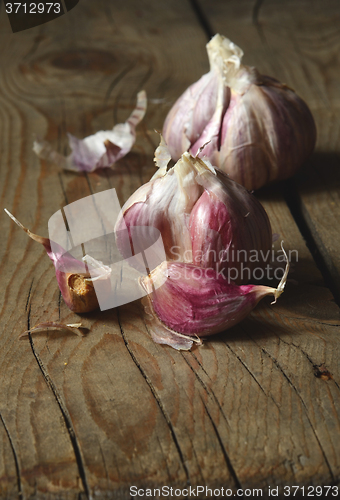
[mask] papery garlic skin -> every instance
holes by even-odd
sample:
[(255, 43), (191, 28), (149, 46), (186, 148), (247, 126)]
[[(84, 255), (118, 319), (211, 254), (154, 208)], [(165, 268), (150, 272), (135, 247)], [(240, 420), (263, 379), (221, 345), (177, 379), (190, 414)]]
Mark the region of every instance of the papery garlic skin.
[(71, 154), (66, 157), (54, 150), (49, 142), (44, 140), (34, 140), (33, 151), (42, 159), (48, 160), (64, 169), (79, 172), (91, 172), (99, 168), (106, 168), (110, 167), (130, 151), (136, 139), (136, 127), (144, 117), (147, 106), (147, 99), (146, 92), (143, 90), (137, 94), (137, 102), (136, 107), (128, 118), (126, 122), (115, 125), (112, 130), (100, 131), (81, 140), (69, 133), (68, 135), (69, 145), (72, 151)]
[[(131, 231), (133, 227), (154, 227), (160, 231), (168, 260), (192, 263), (201, 267), (212, 267), (218, 271), (234, 265), (238, 275), (241, 266), (246, 262), (250, 272), (255, 268), (262, 265), (261, 256), (267, 253), (271, 247), (272, 235), (268, 216), (258, 200), (243, 187), (230, 179), (225, 174), (199, 158), (196, 158), (185, 152), (175, 166), (166, 171), (165, 167), (160, 168), (149, 182), (137, 190), (122, 208), (122, 217), (118, 221), (115, 228), (117, 245), (123, 257), (130, 256), (130, 242), (125, 228)], [(251, 252), (256, 252), (258, 259), (251, 262), (249, 258)], [(244, 281), (244, 277), (237, 276), (235, 282)], [(252, 278), (249, 274), (246, 282)]]
[[(222, 274), (218, 274), (212, 269), (203, 269), (194, 265), (176, 262), (165, 262), (153, 270), (148, 277), (141, 279), (141, 285), (148, 293), (148, 299), (150, 303), (150, 308), (157, 319), (172, 333), (176, 332), (188, 335), (202, 337), (215, 334), (231, 327), (241, 321), (251, 312), (261, 299), (267, 295), (275, 295), (276, 289), (260, 285), (244, 285), (238, 286), (230, 283)], [(158, 287), (158, 280), (164, 281), (165, 276), (165, 283)]]
[[(157, 228), (161, 233), (167, 258), (172, 259), (178, 258), (184, 261), (191, 260), (191, 242), (189, 228), (189, 220), (190, 214), (196, 202), (202, 193), (203, 189), (195, 180), (197, 173), (192, 164), (190, 155), (186, 154), (177, 162), (175, 167), (171, 168), (167, 173), (165, 169), (160, 169), (149, 182), (139, 188), (127, 201), (122, 208), (123, 219), (118, 220), (115, 229), (116, 233), (125, 227), (129, 230), (133, 226), (151, 226)], [(122, 243), (118, 237), (117, 244), (124, 257), (128, 255), (124, 250)]]
[(216, 34), (207, 45), (207, 49), (210, 63), (210, 71), (197, 82), (188, 88), (175, 104), (168, 114), (163, 127), (163, 136), (168, 145), (172, 158), (176, 161), (184, 151), (189, 151), (194, 155), (205, 157), (235, 180), (250, 190), (256, 189), (275, 180), (285, 179), (293, 175), (313, 151), (316, 140), (316, 129), (313, 117), (307, 105), (292, 89), (272, 78), (260, 75), (256, 69), (241, 64), (242, 50), (225, 37)]

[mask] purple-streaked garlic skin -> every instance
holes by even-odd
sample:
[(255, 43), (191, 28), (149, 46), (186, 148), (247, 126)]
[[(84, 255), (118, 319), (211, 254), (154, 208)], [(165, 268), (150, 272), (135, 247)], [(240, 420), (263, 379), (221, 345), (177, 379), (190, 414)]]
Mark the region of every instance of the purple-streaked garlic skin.
[(59, 247), (61, 252), (56, 251), (57, 247), (54, 243), (52, 251), (50, 241), (48, 245), (44, 246), (50, 259), (54, 264), (56, 276), (59, 288), (63, 298), (66, 304), (70, 310), (76, 313), (81, 313), (90, 312), (99, 308), (99, 304), (94, 287), (91, 281), (91, 276), (84, 263), (79, 261)]
[[(218, 87), (218, 73), (213, 71), (204, 75), (195, 83), (186, 90), (174, 104), (167, 116), (163, 128), (163, 136), (171, 154), (173, 160), (178, 161), (183, 153), (189, 149), (191, 145), (197, 141), (209, 123), (215, 111), (217, 101)], [(181, 131), (185, 131), (185, 133), (172, 133), (176, 130)]]
[(220, 149), (213, 158), (217, 166), (229, 174), (231, 178), (243, 185), (248, 189), (256, 189), (275, 180), (281, 180), (291, 177), (311, 154), (314, 148), (316, 140), (316, 128), (311, 112), (303, 100), (298, 97), (296, 93), (281, 83), (266, 77), (260, 77), (260, 83), (253, 83), (243, 96), (232, 90), (230, 104), (223, 118), (221, 133), (221, 145)]
[[(5, 211), (16, 224), (27, 233), (30, 238), (39, 243), (42, 244), (54, 266), (57, 280), (60, 291), (66, 304), (72, 312), (83, 313), (92, 311), (99, 308), (98, 302), (94, 287), (91, 281), (91, 277), (88, 266), (84, 263), (74, 258), (59, 245), (54, 242), (52, 246), (50, 239), (45, 237), (40, 236), (33, 233), (19, 222), (6, 208)], [(103, 284), (110, 290), (110, 279)]]
[(84, 263), (76, 259), (54, 242), (52, 251), (50, 240), (47, 238), (43, 238), (42, 243), (47, 253), (55, 268), (56, 277), (60, 291), (65, 302), (69, 309), (76, 313), (81, 313), (90, 312), (99, 308), (99, 305), (93, 284), (90, 280), (91, 276)]
[[(142, 287), (148, 292), (148, 298), (155, 315), (168, 329), (185, 335), (202, 337), (212, 335), (223, 331), (238, 323), (247, 316), (265, 295), (274, 295), (275, 289), (266, 286), (246, 285), (237, 286), (229, 283), (223, 276), (210, 269), (205, 269), (189, 264), (176, 262), (165, 262), (154, 270), (146, 277), (141, 280)], [(166, 276), (166, 281), (157, 289), (157, 282)]]
[[(184, 151), (190, 151), (191, 155), (209, 158), (211, 162), (249, 190), (257, 189), (273, 181), (287, 178), (293, 175), (310, 155), (315, 147), (316, 137), (316, 126), (312, 115), (306, 103), (291, 89), (273, 78), (261, 75), (255, 69), (241, 64), (243, 52), (229, 40), (216, 34), (207, 45), (210, 67), (210, 71), (197, 82), (189, 87), (170, 110), (163, 127), (163, 135), (169, 147), (172, 157), (176, 161)], [(197, 120), (194, 111), (196, 102), (199, 109)], [(210, 82), (205, 87), (203, 82)]]
[(159, 230), (162, 237), (167, 259), (178, 259), (186, 261), (191, 258), (191, 242), (188, 224), (191, 212), (196, 202), (204, 190), (195, 180), (197, 173), (193, 167), (190, 155), (183, 155), (176, 165), (167, 172), (160, 173), (156, 172), (155, 176), (146, 184), (137, 190), (122, 208), (123, 219), (118, 220), (115, 228), (117, 245), (124, 259), (129, 256), (130, 244), (124, 232), (125, 226), (129, 232), (131, 227), (151, 226)]
[[(191, 233), (193, 257), (193, 263), (205, 268), (211, 267), (220, 271), (232, 267), (237, 271), (236, 283), (247, 282), (251, 277), (245, 278), (240, 271), (241, 267), (246, 266), (250, 273), (257, 267), (262, 267), (264, 263), (262, 257), (266, 255), (271, 247), (272, 239), (271, 226), (267, 214), (259, 201), (242, 186), (233, 181), (225, 174), (215, 168), (216, 176), (212, 176), (210, 172), (204, 171), (196, 179), (204, 188), (204, 192), (195, 205), (190, 217), (189, 225)], [(256, 252), (256, 258), (250, 259), (252, 252)]]
[[(262, 266), (261, 255), (266, 255), (271, 248), (272, 238), (271, 226), (267, 215), (259, 201), (242, 186), (229, 179), (227, 175), (217, 169), (210, 167), (201, 159), (192, 157), (189, 153), (184, 153), (178, 163), (168, 171), (158, 172), (150, 182), (140, 188), (124, 206), (122, 210), (122, 216), (118, 221), (115, 228), (117, 245), (123, 257), (127, 259), (131, 254), (131, 231), (133, 227), (152, 226), (161, 232), (167, 260), (193, 263), (204, 268), (211, 267), (220, 271), (229, 267), (236, 268), (235, 283), (248, 282), (252, 277), (248, 274), (246, 278), (238, 272), (245, 262), (251, 273), (254, 268)], [(259, 258), (249, 263), (249, 257), (253, 250)]]

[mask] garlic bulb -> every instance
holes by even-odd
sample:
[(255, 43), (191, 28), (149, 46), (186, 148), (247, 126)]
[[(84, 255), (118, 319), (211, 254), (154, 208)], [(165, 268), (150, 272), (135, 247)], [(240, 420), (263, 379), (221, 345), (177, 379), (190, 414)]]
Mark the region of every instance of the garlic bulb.
[[(131, 252), (130, 241), (132, 228), (153, 227), (161, 232), (167, 260), (194, 264), (203, 268), (214, 268), (218, 273), (233, 269), (232, 280), (237, 283), (250, 281), (253, 269), (262, 265), (264, 255), (271, 249), (272, 237), (271, 228), (266, 212), (256, 198), (240, 185), (231, 180), (225, 174), (201, 159), (184, 153), (175, 166), (166, 171), (168, 158), (149, 182), (139, 188), (123, 206), (121, 218), (117, 222), (115, 229), (117, 245), (123, 257), (127, 258)], [(156, 154), (156, 159), (160, 150), (166, 148), (162, 143)], [(247, 273), (242, 273), (246, 264)], [(254, 258), (248, 259), (252, 253)]]
[(264, 209), (252, 194), (208, 162), (185, 152), (175, 165), (167, 171), (167, 164), (170, 158), (163, 140), (156, 153), (155, 161), (160, 168), (150, 181), (135, 192), (123, 207), (115, 228), (117, 244), (123, 257), (129, 257), (131, 250), (131, 234), (136, 227), (140, 234), (151, 226), (159, 230), (162, 236), (167, 260), (138, 280), (147, 297), (143, 297), (146, 324), (155, 342), (171, 345), (177, 349), (189, 349), (193, 342), (201, 343), (200, 337), (223, 331), (242, 320), (265, 295), (274, 295), (276, 299), (282, 293), (288, 270), (288, 265), (284, 277), (277, 289), (260, 285), (246, 285), (256, 268), (261, 270), (272, 241), (270, 224)]
[(242, 50), (225, 37), (216, 34), (207, 45), (210, 69), (199, 81), (189, 87), (173, 106), (164, 122), (163, 135), (173, 158), (176, 162), (184, 151), (189, 151), (194, 155), (205, 157), (235, 180), (250, 190), (257, 189), (270, 182), (292, 176), (313, 151), (316, 140), (316, 127), (311, 113), (305, 102), (291, 89), (273, 78), (260, 75), (256, 69), (240, 64), (243, 54)]

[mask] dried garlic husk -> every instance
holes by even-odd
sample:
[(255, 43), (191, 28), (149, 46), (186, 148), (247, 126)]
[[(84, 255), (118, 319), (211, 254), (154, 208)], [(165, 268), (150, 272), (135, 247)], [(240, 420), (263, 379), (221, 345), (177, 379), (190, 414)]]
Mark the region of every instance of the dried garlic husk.
[(34, 240), (43, 245), (55, 268), (56, 276), (60, 291), (66, 304), (72, 312), (81, 313), (89, 312), (99, 308), (98, 302), (95, 290), (92, 281), (97, 278), (102, 280), (101, 286), (105, 287), (109, 293), (111, 289), (111, 281), (108, 272), (108, 268), (89, 256), (85, 256), (82, 262), (76, 259), (54, 242), (52, 251), (50, 239), (35, 234), (22, 225), (6, 208), (5, 210), (10, 218)]
[(36, 325), (32, 328), (20, 334), (19, 339), (27, 338), (31, 334), (50, 332), (50, 331), (62, 333), (71, 333), (81, 337), (85, 336), (82, 330), (87, 330), (87, 328), (83, 327), (81, 323), (67, 324), (56, 322), (43, 322), (45, 323), (40, 323)]
[(81, 140), (68, 133), (69, 144), (72, 151), (70, 155), (66, 157), (55, 151), (48, 141), (35, 141), (33, 147), (33, 151), (41, 158), (49, 161), (64, 169), (79, 172), (91, 172), (99, 168), (105, 168), (110, 167), (130, 151), (135, 141), (136, 137), (135, 129), (137, 125), (143, 118), (146, 112), (147, 102), (146, 92), (144, 90), (137, 93), (137, 102), (136, 107), (125, 123), (115, 125), (112, 130), (98, 132)]
[[(139, 188), (129, 199), (122, 208), (122, 216), (118, 221), (115, 228), (117, 245), (123, 257), (129, 257), (131, 250), (131, 230), (135, 227), (154, 227), (161, 232), (167, 260), (191, 263), (203, 268), (212, 267), (218, 272), (234, 268), (233, 279), (236, 283), (249, 281), (254, 268), (263, 265), (263, 256), (267, 254), (271, 248), (272, 238), (271, 228), (267, 214), (258, 200), (243, 187), (230, 179), (222, 172), (200, 158), (184, 153), (174, 167), (166, 171), (168, 159), (166, 147), (162, 142), (156, 153), (156, 162), (160, 168), (149, 182)], [(246, 263), (248, 271), (246, 276), (241, 275), (242, 266)], [(257, 254), (257, 259), (249, 260), (250, 253)]]
[(164, 122), (163, 133), (173, 159), (177, 161), (184, 151), (207, 158), (215, 165), (228, 174), (230, 178), (238, 182), (250, 190), (257, 189), (274, 180), (285, 179), (293, 175), (313, 151), (316, 140), (316, 129), (313, 117), (306, 103), (291, 89), (273, 78), (261, 75), (255, 68), (240, 64), (243, 54), (242, 50), (225, 37), (216, 34), (207, 45), (210, 69), (199, 81), (189, 87), (173, 106)]

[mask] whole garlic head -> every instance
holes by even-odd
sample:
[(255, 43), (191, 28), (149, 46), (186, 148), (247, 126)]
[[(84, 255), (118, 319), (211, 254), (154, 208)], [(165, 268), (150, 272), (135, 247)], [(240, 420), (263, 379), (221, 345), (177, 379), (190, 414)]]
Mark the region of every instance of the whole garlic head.
[[(265, 257), (271, 246), (272, 237), (271, 228), (266, 212), (254, 196), (210, 163), (185, 152), (174, 166), (167, 171), (169, 157), (162, 141), (156, 153), (156, 163), (160, 168), (149, 182), (137, 190), (122, 208), (122, 214), (115, 227), (117, 244), (123, 257), (129, 257), (133, 228), (154, 227), (161, 233), (167, 259), (139, 280), (141, 287), (147, 295), (143, 300), (146, 324), (154, 340), (159, 343), (167, 344), (177, 349), (190, 349), (193, 343), (201, 343), (200, 337), (223, 331), (242, 320), (265, 295), (274, 295), (276, 299), (282, 293), (286, 277), (277, 289), (260, 285), (246, 285), (252, 277), (252, 271), (264, 265)], [(243, 274), (244, 265), (250, 273)], [(248, 258), (254, 254), (258, 257), (253, 260)], [(233, 269), (232, 279), (228, 273)]]
[(316, 140), (316, 129), (313, 117), (306, 103), (291, 89), (273, 78), (261, 75), (253, 68), (240, 64), (243, 54), (242, 50), (225, 37), (216, 34), (207, 45), (207, 49), (210, 63), (210, 71), (197, 82), (189, 87), (173, 106), (164, 122), (163, 135), (175, 162), (185, 150), (194, 155), (205, 157), (235, 180), (250, 190), (258, 188), (275, 180), (284, 179), (293, 175), (313, 151)]

